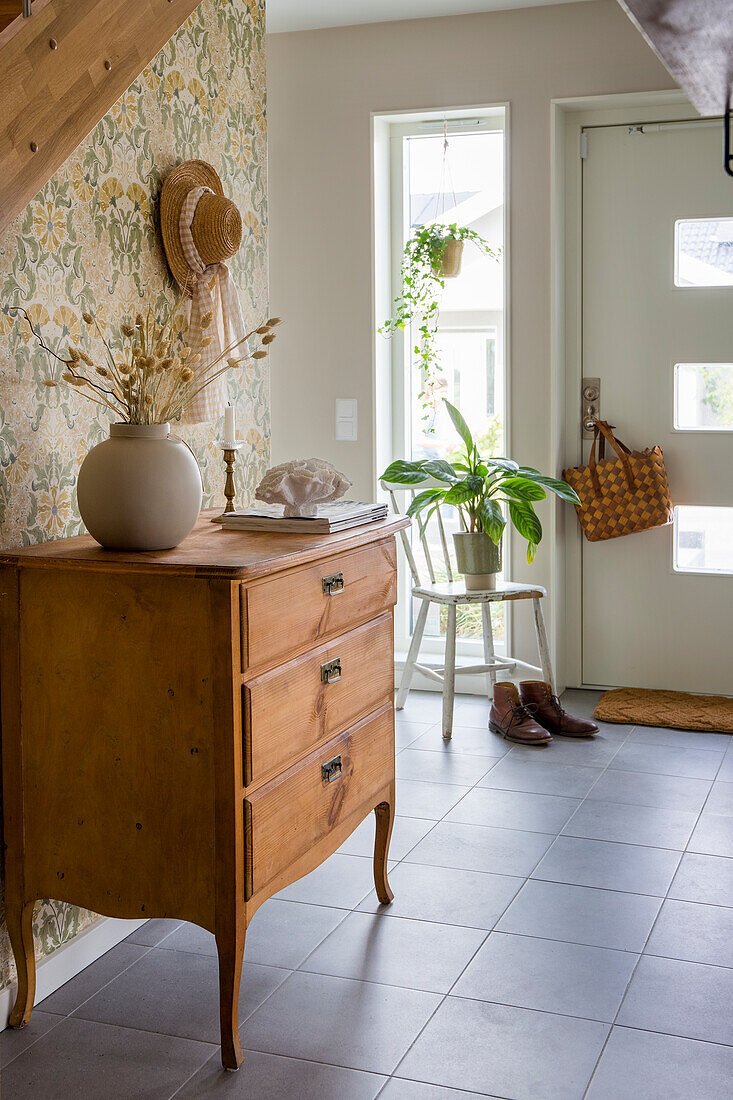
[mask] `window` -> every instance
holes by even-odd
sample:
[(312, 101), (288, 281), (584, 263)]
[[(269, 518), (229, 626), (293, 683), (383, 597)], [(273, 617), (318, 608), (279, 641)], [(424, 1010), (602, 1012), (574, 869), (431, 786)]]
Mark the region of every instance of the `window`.
[(712, 287), (733, 286), (733, 218), (681, 219), (675, 223), (675, 286), (680, 287)]
[(717, 431), (733, 431), (733, 364), (723, 363), (696, 364), (684, 363), (675, 365), (675, 426), (676, 430)]
[[(392, 339), (392, 456), (405, 455), (412, 458), (452, 457), (461, 445), (443, 405), (443, 397), (460, 407), (486, 453), (505, 454), (504, 295), (504, 266), (467, 241), (464, 246), (460, 275), (446, 280), (441, 299), (438, 341), (441, 369), (433, 385), (427, 386), (420, 361), (414, 350), (420, 341), (419, 320), (402, 339)], [(391, 299), (400, 291), (399, 274), (404, 246), (415, 228), (436, 222), (466, 226), (476, 231), (495, 251), (504, 250), (504, 111), (498, 108), (478, 112), (470, 118), (448, 118), (444, 135), (444, 116), (424, 115), (390, 120), (391, 201)], [(458, 609), (459, 653), (482, 660), (480, 604)], [(447, 612), (434, 605), (426, 626), (424, 651), (441, 651)], [(414, 613), (406, 600), (396, 613), (398, 649), (407, 649)], [(438, 532), (434, 528), (430, 551), (437, 579), (447, 579)], [(498, 652), (504, 640), (503, 606), (495, 604), (492, 610)], [(452, 551), (451, 533), (459, 529), (456, 509), (447, 508), (441, 513)], [(417, 533), (413, 526), (412, 541), (421, 574), (427, 575)], [(449, 148), (444, 158), (444, 142), (447, 135)]]
[(674, 513), (674, 569), (678, 572), (714, 574), (733, 574), (733, 507), (677, 506)]

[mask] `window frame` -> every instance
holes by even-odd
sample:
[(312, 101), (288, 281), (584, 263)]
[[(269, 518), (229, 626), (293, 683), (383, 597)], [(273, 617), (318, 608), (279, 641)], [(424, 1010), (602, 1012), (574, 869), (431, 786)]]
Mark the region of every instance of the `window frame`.
[(724, 291), (733, 289), (733, 275), (729, 282), (688, 284), (679, 282), (679, 246), (680, 228), (683, 224), (693, 222), (705, 222), (728, 221), (733, 222), (733, 216), (727, 214), (726, 215), (695, 217), (679, 217), (674, 220), (672, 244), (673, 251), (672, 264), (672, 285), (674, 290), (686, 292), (693, 291)]
[(686, 577), (729, 578), (733, 577), (733, 566), (729, 569), (712, 569), (679, 567), (677, 559), (678, 549), (677, 541), (679, 528), (679, 514), (683, 508), (703, 508), (718, 509), (722, 511), (733, 511), (733, 506), (714, 504), (697, 504), (679, 504), (674, 506), (673, 513), (671, 548), (671, 572), (677, 577)]
[[(390, 266), (391, 302), (400, 288), (401, 264), (410, 224), (409, 213), (409, 168), (406, 138), (442, 133), (445, 119), (448, 135), (501, 132), (504, 136), (504, 179), (503, 236), (505, 250), (508, 241), (507, 134), (507, 106), (500, 105), (447, 112), (424, 111), (384, 119), (389, 124)], [(391, 454), (395, 456), (407, 454), (411, 444), (411, 387), (410, 383), (411, 351), (410, 332), (405, 332), (404, 337), (390, 339)], [(504, 429), (505, 453), (510, 453), (509, 423), (508, 264), (505, 259), (503, 266), (503, 309), (500, 326), (493, 311), (472, 311), (463, 326), (450, 322), (441, 327), (453, 332), (496, 330), (496, 351), (501, 349), (504, 367), (503, 407), (499, 409)], [(397, 653), (405, 653), (409, 647), (412, 629), (410, 582), (401, 585), (395, 612), (395, 635)], [(476, 662), (483, 660), (483, 640), (459, 638), (456, 645), (457, 656)], [(426, 634), (420, 651), (428, 657), (442, 654), (444, 647), (442, 636)], [(511, 615), (505, 614), (505, 635), (503, 641), (495, 643), (497, 656), (510, 652)], [(504, 561), (509, 562), (511, 533), (508, 527), (504, 537)], [(378, 316), (377, 327), (384, 321)]]
[(733, 433), (733, 425), (720, 427), (703, 425), (681, 426), (677, 423), (679, 406), (678, 395), (678, 381), (681, 368), (714, 367), (729, 367), (733, 374), (733, 362), (703, 362), (681, 361), (673, 364), (672, 379), (672, 428), (675, 433), (699, 433), (707, 435), (714, 434), (728, 434)]

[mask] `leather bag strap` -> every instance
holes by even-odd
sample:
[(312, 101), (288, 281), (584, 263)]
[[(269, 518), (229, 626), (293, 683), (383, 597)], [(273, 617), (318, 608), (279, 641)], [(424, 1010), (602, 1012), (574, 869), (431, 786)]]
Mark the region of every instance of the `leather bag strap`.
[[(614, 426), (605, 421), (596, 420), (594, 424), (594, 438), (588, 464), (593, 485), (597, 495), (601, 491), (597, 468), (597, 460), (603, 461), (605, 457), (605, 447), (607, 440), (621, 461), (623, 466), (629, 491), (633, 492), (635, 488), (635, 479), (629, 458), (631, 451), (624, 443), (616, 438), (613, 433)], [(598, 444), (598, 460), (595, 454)]]

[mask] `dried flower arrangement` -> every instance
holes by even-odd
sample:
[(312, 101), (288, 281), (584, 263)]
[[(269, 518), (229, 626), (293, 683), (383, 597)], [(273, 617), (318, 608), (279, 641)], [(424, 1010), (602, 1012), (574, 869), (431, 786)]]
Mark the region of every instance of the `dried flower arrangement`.
[[(185, 321), (179, 311), (180, 300), (159, 320), (149, 308), (145, 317), (139, 312), (133, 320), (125, 320), (106, 337), (92, 312), (84, 311), (82, 317), (91, 338), (102, 343), (97, 357), (70, 343), (66, 357), (60, 356), (46, 344), (39, 330), (23, 307), (15, 306), (12, 310), (23, 315), (43, 350), (64, 367), (60, 377), (47, 379), (44, 384), (51, 389), (63, 383), (74, 387), (83, 397), (109, 409), (129, 424), (155, 424), (180, 419), (185, 409), (196, 396), (222, 374), (247, 362), (265, 357), (276, 334), (272, 331), (282, 320), (274, 316), (226, 348), (212, 361), (202, 353), (215, 341), (207, 332), (213, 323), (213, 313), (207, 313), (201, 320), (201, 335), (192, 346), (188, 341)], [(255, 351), (249, 348), (249, 340), (258, 342)]]

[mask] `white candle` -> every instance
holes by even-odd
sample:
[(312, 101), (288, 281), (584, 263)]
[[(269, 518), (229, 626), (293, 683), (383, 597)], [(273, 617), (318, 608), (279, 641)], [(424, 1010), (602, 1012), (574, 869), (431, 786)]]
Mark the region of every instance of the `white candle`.
[(227, 404), (224, 411), (224, 442), (236, 442), (235, 409), (231, 404)]

